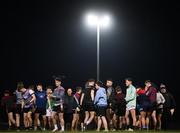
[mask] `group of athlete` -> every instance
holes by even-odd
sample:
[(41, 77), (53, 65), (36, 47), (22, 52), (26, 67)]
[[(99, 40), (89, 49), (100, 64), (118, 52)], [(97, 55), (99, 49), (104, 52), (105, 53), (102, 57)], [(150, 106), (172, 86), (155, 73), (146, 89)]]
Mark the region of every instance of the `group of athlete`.
[(40, 130), (44, 131), (48, 129), (54, 132), (60, 131), (61, 132), (68, 130), (68, 126), (71, 131), (75, 131), (79, 130), (83, 131), (93, 129), (95, 128), (97, 132), (101, 130), (108, 131), (125, 130), (132, 131), (137, 128), (143, 130), (147, 130), (152, 129), (159, 130), (167, 128), (170, 120), (174, 113), (175, 109), (175, 101), (173, 97), (167, 90), (165, 85), (161, 84), (159, 88), (155, 87), (150, 80), (145, 81), (145, 87), (134, 87), (133, 83), (131, 78), (125, 78), (125, 84), (127, 88), (125, 94), (120, 86), (113, 87), (113, 83), (112, 79), (108, 79), (105, 85), (100, 81), (96, 81), (93, 79), (89, 79), (86, 83), (84, 88), (80, 87), (76, 87), (75, 92), (73, 94), (74, 89), (70, 88), (64, 89), (61, 85), (62, 81), (62, 77), (55, 77), (54, 79), (56, 88), (49, 86), (44, 89), (42, 84), (40, 83), (36, 85), (36, 89), (32, 86), (25, 88), (23, 82), (18, 82), (16, 91), (14, 92), (14, 96), (7, 90), (4, 91), (4, 95), (1, 100), (1, 104), (6, 110), (8, 116), (8, 120), (9, 128), (15, 128), (20, 132), (22, 124), (25, 130)]

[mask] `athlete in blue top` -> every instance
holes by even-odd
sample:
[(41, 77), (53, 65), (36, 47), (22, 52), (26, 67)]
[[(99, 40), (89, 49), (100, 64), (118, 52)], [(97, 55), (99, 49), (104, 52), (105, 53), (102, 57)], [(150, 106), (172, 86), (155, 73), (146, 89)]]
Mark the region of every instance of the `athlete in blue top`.
[(34, 126), (34, 130), (37, 130), (37, 127), (41, 125), (37, 125), (41, 123), (38, 123), (40, 113), (42, 115), (43, 121), (43, 126), (42, 130), (45, 130), (46, 124), (46, 106), (47, 100), (46, 91), (44, 91), (41, 83), (40, 82), (37, 86), (37, 90), (35, 94), (36, 98), (36, 103), (35, 101), (36, 108), (35, 113)]

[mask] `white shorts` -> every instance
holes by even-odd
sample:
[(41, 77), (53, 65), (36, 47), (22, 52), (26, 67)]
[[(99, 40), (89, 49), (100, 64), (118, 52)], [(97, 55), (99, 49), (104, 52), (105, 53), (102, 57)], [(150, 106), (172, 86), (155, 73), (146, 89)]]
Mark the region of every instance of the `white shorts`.
[(46, 116), (48, 117), (52, 116), (52, 110), (50, 109), (46, 109)]
[(135, 110), (136, 108), (136, 106), (128, 106), (130, 107), (126, 107), (126, 111)]

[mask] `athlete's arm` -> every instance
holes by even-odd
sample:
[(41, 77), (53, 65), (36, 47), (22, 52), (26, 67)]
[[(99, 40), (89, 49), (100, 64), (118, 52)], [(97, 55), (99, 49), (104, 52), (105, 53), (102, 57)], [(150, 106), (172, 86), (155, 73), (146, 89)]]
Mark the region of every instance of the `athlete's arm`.
[(81, 107), (84, 99), (84, 93), (82, 93), (80, 101), (80, 105)]

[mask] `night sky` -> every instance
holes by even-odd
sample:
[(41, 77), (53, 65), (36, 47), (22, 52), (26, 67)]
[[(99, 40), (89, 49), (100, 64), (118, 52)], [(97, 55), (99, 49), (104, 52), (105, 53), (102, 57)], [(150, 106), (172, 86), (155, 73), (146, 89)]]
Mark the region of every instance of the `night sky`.
[(8, 89), (15, 90), (17, 81), (23, 81), (26, 87), (32, 84), (36, 84), (40, 81), (45, 85), (53, 85), (53, 75), (66, 75), (63, 85), (65, 88), (70, 87), (74, 87), (78, 85), (84, 86), (84, 82), (90, 78), (96, 78), (96, 28), (86, 26), (84, 18), (87, 11), (96, 10), (102, 12), (108, 12), (111, 16), (112, 22), (111, 26), (105, 29), (101, 29), (100, 42), (100, 79), (103, 81), (108, 78), (112, 78), (116, 85), (124, 86), (124, 78), (129, 77), (133, 77), (135, 85), (144, 85), (145, 79), (150, 79), (159, 86), (160, 82), (166, 84), (170, 91), (174, 96), (177, 102), (180, 91), (178, 73), (179, 54), (178, 45), (180, 41), (179, 36), (179, 4), (172, 1), (167, 2), (163, 1), (143, 0), (139, 1), (129, 0), (124, 1), (118, 0), (80, 0), (82, 1), (75, 0), (71, 1), (67, 0), (51, 1), (24, 1), (26, 0), (18, 1), (15, 0), (11, 1), (8, 0), (1, 3), (1, 48), (0, 57), (1, 61), (0, 78), (0, 90)]

